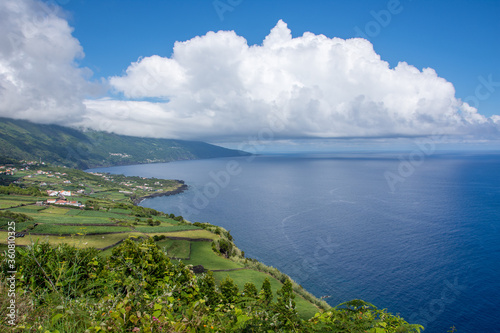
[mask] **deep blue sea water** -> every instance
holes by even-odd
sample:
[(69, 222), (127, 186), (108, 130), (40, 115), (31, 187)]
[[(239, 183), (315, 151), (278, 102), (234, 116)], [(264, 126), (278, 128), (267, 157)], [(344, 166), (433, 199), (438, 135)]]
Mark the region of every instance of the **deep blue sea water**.
[(189, 187), (188, 191), (178, 195), (145, 200), (142, 205), (185, 217), (191, 221), (210, 222), (230, 230), (238, 246), (249, 256), (280, 269), (318, 297), (328, 295), (327, 301), (332, 305), (358, 298), (402, 316), (410, 322), (424, 324), (426, 333), (445, 332), (453, 325), (461, 332), (500, 332), (500, 177), (500, 153), (436, 153), (430, 156), (414, 156), (410, 164), (411, 153), (340, 153), (334, 154), (279, 155), (217, 159), (116, 167), (95, 170), (141, 176), (184, 180)]

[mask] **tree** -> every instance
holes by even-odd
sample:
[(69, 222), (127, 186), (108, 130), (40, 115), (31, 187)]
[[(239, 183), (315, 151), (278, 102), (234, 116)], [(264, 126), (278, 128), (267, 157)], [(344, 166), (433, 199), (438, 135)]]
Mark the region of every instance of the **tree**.
[(260, 293), (260, 298), (263, 302), (263, 303), (267, 305), (271, 303), (273, 298), (272, 289), (271, 291), (271, 286), (269, 278), (268, 279), (267, 276), (262, 285)]
[(238, 291), (239, 293), (238, 287), (234, 282), (228, 275), (222, 282), (221, 280), (220, 288), (222, 296), (226, 304), (227, 303), (231, 303), (235, 302), (238, 296)]
[(295, 296), (293, 290), (291, 281), (288, 279), (286, 279), (283, 284), (281, 289), (277, 291), (277, 294), (276, 313), (278, 313), (278, 321), (289, 331), (297, 329), (298, 325), (300, 325), (300, 319), (297, 312), (296, 308), (296, 304), (294, 300)]
[(243, 295), (246, 297), (253, 298), (257, 298), (258, 292), (256, 287), (253, 283), (249, 282), (248, 282), (244, 284)]
[(222, 239), (219, 242), (219, 252), (227, 257), (229, 257), (231, 253), (232, 249), (232, 243), (229, 242), (229, 241)]
[(199, 290), (201, 295), (205, 299), (207, 306), (214, 306), (218, 304), (222, 296), (217, 291), (215, 279), (212, 271), (209, 271), (202, 276), (202, 277), (198, 279)]

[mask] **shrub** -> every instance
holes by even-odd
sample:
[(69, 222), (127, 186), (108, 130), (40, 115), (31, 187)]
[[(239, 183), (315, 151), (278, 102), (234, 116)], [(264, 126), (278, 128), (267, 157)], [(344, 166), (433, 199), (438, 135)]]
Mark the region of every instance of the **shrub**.
[(243, 293), (242, 293), (245, 297), (256, 298), (257, 298), (258, 294), (258, 292), (256, 287), (253, 283), (249, 282), (246, 282), (244, 286)]
[(261, 289), (259, 296), (261, 300), (262, 300), (264, 304), (269, 304), (272, 302), (273, 296), (271, 288), (271, 286), (269, 278), (266, 277), (266, 278), (263, 283)]
[(232, 303), (236, 301), (239, 293), (238, 287), (234, 282), (228, 275), (224, 280), (221, 281), (220, 285), (220, 289), (222, 296), (223, 300), (227, 303)]
[(227, 257), (229, 257), (232, 251), (233, 245), (232, 247), (232, 243), (224, 239), (220, 239), (222, 240), (219, 240), (219, 252), (223, 255)]
[(34, 219), (26, 214), (13, 212), (6, 210), (2, 211), (0, 211), (0, 218), (4, 218), (9, 220), (18, 222), (18, 223), (30, 221), (34, 221)]
[(93, 281), (103, 268), (103, 261), (98, 254), (100, 252), (93, 248), (77, 249), (66, 244), (62, 244), (55, 247), (50, 246), (47, 242), (31, 246), (17, 249), (19, 255), (17, 260), (18, 272), (21, 277), (19, 281), (24, 288), (35, 295), (39, 295), (41, 300), (46, 293), (46, 290), (73, 297), (80, 296), (91, 291), (95, 286), (88, 281)]
[[(409, 324), (402, 319), (361, 300), (355, 300), (316, 315), (307, 322), (298, 317), (295, 307), (292, 281), (285, 280), (274, 304), (270, 281), (266, 278), (259, 293), (253, 283), (247, 282), (240, 296), (237, 285), (228, 277), (222, 281), (218, 291), (212, 272), (207, 272), (198, 278), (181, 263), (174, 265), (150, 238), (140, 242), (129, 238), (115, 248), (108, 259), (100, 259), (95, 249), (79, 249), (66, 245), (52, 247), (48, 243), (36, 244), (25, 249), (17, 249), (18, 266), (17, 280), (20, 292), (16, 296), (16, 304), (19, 311), (17, 327), (23, 331), (64, 332), (206, 332), (210, 331), (229, 332), (347, 332), (420, 332), (422, 326)], [(0, 297), (0, 314), (6, 319), (8, 302)], [(6, 277), (0, 273), (0, 294), (7, 292)], [(1, 262), (3, 272), (7, 271), (8, 258), (4, 256)], [(0, 319), (0, 327), (7, 329), (5, 321)]]

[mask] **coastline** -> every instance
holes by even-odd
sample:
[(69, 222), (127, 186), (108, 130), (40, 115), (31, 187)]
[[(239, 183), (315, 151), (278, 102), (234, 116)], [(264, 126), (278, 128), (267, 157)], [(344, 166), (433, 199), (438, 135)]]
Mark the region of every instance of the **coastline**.
[[(207, 230), (215, 234), (217, 229), (219, 232), (219, 240), (223, 239), (232, 244), (233, 255), (225, 258), (231, 261), (238, 263), (244, 264), (245, 267), (240, 269), (248, 269), (267, 274), (269, 276), (282, 282), (287, 279), (291, 281), (293, 290), (296, 295), (315, 306), (318, 311), (326, 311), (332, 308), (327, 302), (322, 299), (315, 296), (305, 289), (290, 276), (282, 272), (277, 267), (269, 266), (262, 262), (255, 259), (244, 257), (244, 251), (237, 247), (229, 233), (229, 231), (222, 227), (206, 222), (202, 223), (196, 222), (185, 221), (185, 223), (198, 226), (202, 229)], [(188, 190), (188, 185), (185, 184), (183, 180), (176, 180), (182, 185), (175, 190), (156, 193), (138, 198), (132, 201), (134, 205), (139, 205), (143, 200), (156, 197), (167, 196), (178, 194)], [(171, 239), (177, 239), (174, 237), (168, 237)], [(186, 239), (183, 236), (181, 239)], [(198, 242), (200, 239), (196, 239)]]
[(175, 180), (182, 186), (180, 186), (174, 190), (162, 192), (159, 192), (144, 196), (132, 200), (133, 205), (139, 205), (142, 201), (146, 199), (164, 196), (168, 196), (182, 193), (188, 189), (188, 187), (183, 180)]

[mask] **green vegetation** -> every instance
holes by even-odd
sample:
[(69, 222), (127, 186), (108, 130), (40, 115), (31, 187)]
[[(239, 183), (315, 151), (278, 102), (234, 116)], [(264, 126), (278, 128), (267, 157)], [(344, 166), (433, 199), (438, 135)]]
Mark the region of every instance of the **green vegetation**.
[[(17, 332), (72, 332), (267, 332), (420, 332), (420, 326), (410, 325), (400, 318), (377, 309), (371, 304), (356, 300), (333, 309), (310, 294), (280, 271), (245, 256), (235, 245), (229, 230), (206, 223), (189, 223), (181, 217), (134, 205), (134, 200), (151, 192), (162, 193), (182, 186), (181, 182), (101, 174), (90, 174), (77, 170), (44, 166), (19, 170), (14, 178), (17, 184), (0, 187), (0, 260), (6, 273), (8, 223), (15, 220), (16, 233), (25, 237), (16, 237), (18, 323)], [(48, 204), (47, 191), (75, 191), (85, 189), (67, 199), (82, 203), (78, 206)], [(0, 297), (0, 326), (7, 327), (7, 301)], [(0, 293), (5, 292), (6, 276), (0, 276)], [(121, 193), (132, 188), (137, 189), (132, 194)]]
[(62, 226), (55, 224), (43, 224), (37, 226), (35, 231), (39, 234), (71, 235), (78, 234), (84, 235), (88, 233), (95, 234), (109, 233), (124, 232), (128, 232), (132, 230), (126, 227), (106, 226)]
[(22, 188), (15, 186), (12, 184), (8, 185), (10, 186), (0, 186), (0, 194), (4, 194), (11, 195), (15, 194), (22, 195), (40, 196), (44, 195), (39, 188), (35, 187)]
[(177, 240), (168, 239), (164, 240), (160, 240), (156, 242), (157, 246), (165, 252), (169, 257), (178, 259), (189, 260), (191, 253), (191, 242), (186, 240)]
[(14, 221), (18, 223), (23, 222), (29, 221), (33, 221), (33, 218), (25, 214), (19, 213), (14, 212), (15, 209), (10, 210), (0, 211), (0, 221), (5, 220), (10, 221)]
[(211, 244), (207, 242), (192, 242), (191, 247), (191, 259), (184, 261), (186, 264), (195, 265), (202, 265), (206, 268), (212, 270), (220, 270), (233, 269), (244, 268), (244, 265), (236, 263), (214, 253), (211, 249)]
[[(18, 263), (16, 299), (18, 314), (15, 331), (20, 332), (42, 331), (48, 332), (307, 332), (421, 332), (422, 326), (409, 324), (401, 318), (388, 313), (360, 300), (345, 303), (327, 311), (316, 313), (309, 321), (300, 317), (291, 281), (287, 280), (274, 292), (271, 281), (267, 278), (259, 285), (247, 281), (242, 289), (230, 276), (217, 283), (211, 271), (197, 276), (181, 262), (174, 264), (155, 243), (152, 238), (139, 242), (128, 239), (111, 252), (110, 257), (102, 258), (94, 248), (78, 249), (65, 244), (54, 247), (47, 243), (35, 244), (25, 249), (19, 248), (15, 252)], [(0, 298), (0, 325), (8, 329), (8, 297)], [(6, 277), (0, 276), (0, 293), (7, 292)], [(1, 263), (3, 272), (8, 270), (6, 256)]]
[[(111, 248), (128, 237), (133, 237), (140, 238), (144, 236), (143, 234), (135, 233), (119, 233), (115, 234), (82, 235), (65, 236), (53, 235), (27, 235), (22, 238), (16, 238), (16, 245), (25, 247), (38, 242), (47, 242), (53, 245), (66, 244), (80, 248), (93, 247), (97, 249), (101, 249), (111, 247), (109, 250), (109, 255), (111, 252)], [(7, 231), (0, 231), (0, 238), (3, 240), (7, 238)], [(0, 244), (0, 246), (6, 246), (5, 242), (4, 244)], [(106, 253), (103, 250), (101, 254)]]
[[(243, 290), (246, 284), (250, 281), (257, 286), (261, 286), (267, 278), (269, 282), (269, 289), (271, 297), (276, 302), (277, 291), (282, 287), (282, 283), (273, 277), (265, 273), (249, 269), (241, 269), (243, 270), (213, 272), (216, 282), (220, 283), (224, 278), (228, 277), (232, 279), (241, 290)], [(310, 302), (304, 299), (301, 295), (297, 295), (295, 299), (297, 311), (302, 319), (310, 319), (318, 312), (318, 308)]]
[(137, 227), (134, 229), (140, 232), (147, 232), (145, 233), (154, 232), (172, 232), (190, 230), (194, 230), (199, 229), (195, 227), (190, 225), (176, 225), (174, 226), (168, 226), (150, 227), (152, 226), (144, 227)]
[(142, 138), (118, 135), (106, 132), (90, 131), (83, 132), (75, 129), (54, 125), (41, 125), (22, 120), (0, 118), (0, 160), (2, 164), (20, 160), (44, 161), (53, 164), (83, 169), (100, 166), (106, 166), (158, 162), (164, 162), (205, 158), (240, 156), (247, 155), (249, 153), (227, 149), (201, 142), (164, 139)]

